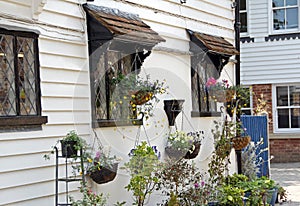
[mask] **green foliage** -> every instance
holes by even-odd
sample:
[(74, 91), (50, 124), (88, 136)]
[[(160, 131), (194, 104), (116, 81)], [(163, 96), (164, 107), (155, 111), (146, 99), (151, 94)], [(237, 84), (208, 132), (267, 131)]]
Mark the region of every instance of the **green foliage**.
[(238, 187), (233, 186), (231, 185), (223, 184), (219, 189), (219, 193), (221, 194), (219, 199), (219, 205), (243, 205), (244, 190)]
[(132, 155), (129, 162), (125, 163), (125, 168), (130, 172), (131, 178), (129, 184), (125, 187), (128, 191), (132, 191), (135, 199), (135, 205), (141, 206), (144, 205), (145, 200), (150, 196), (158, 183), (158, 178), (155, 174), (157, 170), (159, 162), (158, 158), (155, 153), (152, 147), (148, 146), (146, 142), (142, 142), (141, 144), (137, 146)]
[(72, 206), (105, 206), (107, 201), (107, 198), (109, 198), (102, 193), (97, 194), (87, 187), (85, 183), (81, 182), (80, 192), (81, 192), (83, 196), (82, 199), (78, 200), (76, 200), (72, 197), (69, 197)]
[[(81, 150), (85, 151), (89, 148), (87, 142), (85, 140), (78, 136), (78, 135), (74, 130), (70, 130), (72, 131), (68, 132), (66, 136), (61, 139), (61, 141), (72, 141), (76, 142), (75, 146), (73, 147), (77, 150), (83, 149)], [(48, 153), (43, 155), (43, 158), (46, 160), (50, 160), (50, 154), (54, 154), (55, 148), (59, 144), (60, 140), (57, 140), (57, 141), (54, 146), (51, 146), (51, 151)]]

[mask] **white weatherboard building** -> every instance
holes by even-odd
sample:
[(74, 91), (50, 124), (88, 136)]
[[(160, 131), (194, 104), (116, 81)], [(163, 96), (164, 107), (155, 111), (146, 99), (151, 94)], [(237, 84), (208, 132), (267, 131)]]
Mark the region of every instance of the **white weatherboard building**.
[(270, 150), (270, 154), (274, 156), (273, 162), (281, 162), (300, 161), (299, 149), (300, 143), (299, 137), (300, 131), (300, 81), (299, 50), (300, 46), (299, 31), (299, 10), (300, 2), (297, 0), (290, 1), (286, 0), (252, 0), (254, 1), (241, 0), (241, 20), (242, 24), (241, 31), (241, 83), (245, 85), (252, 85), (254, 93), (253, 98), (254, 107), (256, 107), (259, 97), (261, 100), (261, 94), (264, 94), (264, 99), (267, 103), (267, 109), (269, 113)]
[[(54, 205), (55, 193), (55, 170), (54, 155), (49, 162), (43, 159), (43, 155), (49, 151), (56, 141), (65, 136), (69, 131), (74, 130), (89, 142), (93, 143), (96, 133), (103, 145), (111, 145), (111, 152), (123, 158), (121, 165), (128, 160), (128, 153), (134, 146), (139, 128), (141, 129), (140, 142), (148, 138), (152, 145), (157, 145), (165, 159), (164, 150), (169, 130), (175, 127), (168, 127), (168, 122), (163, 106), (163, 99), (185, 99), (183, 111), (176, 119), (177, 128), (186, 131), (204, 130), (205, 134), (200, 153), (195, 160), (198, 165), (205, 169), (213, 147), (210, 133), (213, 119), (220, 119), (219, 105), (204, 101), (203, 90), (206, 81), (211, 75), (229, 79), (234, 83), (234, 63), (228, 58), (237, 54), (232, 45), (234, 41), (234, 11), (231, 0), (189, 0), (181, 5), (180, 0), (149, 0), (145, 1), (131, 0), (97, 0), (90, 2), (79, 0), (0, 0), (0, 6), (0, 136), (0, 205), (29, 206)], [(110, 89), (107, 79), (101, 79), (111, 62), (116, 63), (122, 53), (144, 60), (133, 65), (141, 68), (140, 75), (150, 74), (152, 79), (166, 80), (169, 92), (158, 97), (162, 100), (156, 105), (153, 117), (144, 122), (142, 126), (125, 123), (110, 114), (108, 101)], [(91, 184), (96, 191), (110, 194), (108, 206), (124, 199), (130, 205), (133, 196), (123, 188), (129, 182), (129, 176), (125, 171), (119, 170), (116, 179), (112, 182), (102, 185)], [(131, 58), (122, 58), (116, 65), (118, 70), (126, 69), (126, 61), (132, 62)], [(75, 195), (78, 191), (78, 182), (69, 184), (69, 193)], [(155, 194), (148, 205), (153, 205), (161, 198), (160, 194)], [(61, 182), (59, 192), (61, 201), (65, 198), (64, 187)], [(64, 161), (59, 161), (59, 176), (63, 175)], [(103, 59), (101, 51), (108, 51), (112, 52)], [(193, 44), (201, 48), (202, 53), (198, 54)], [(205, 57), (201, 63), (196, 60), (199, 55)], [(209, 70), (213, 63), (218, 72)], [(235, 171), (234, 160), (230, 170)], [(191, 62), (195, 63), (195, 68), (191, 69)], [(210, 62), (207, 57), (215, 59)]]

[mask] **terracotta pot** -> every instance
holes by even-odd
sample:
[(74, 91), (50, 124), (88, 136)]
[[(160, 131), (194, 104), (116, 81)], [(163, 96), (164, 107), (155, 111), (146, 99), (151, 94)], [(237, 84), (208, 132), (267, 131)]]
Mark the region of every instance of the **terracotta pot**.
[(142, 105), (146, 103), (151, 100), (153, 96), (153, 92), (148, 91), (144, 91), (141, 90), (137, 91), (132, 91), (128, 93), (132, 96), (133, 95), (135, 96), (133, 97), (132, 97), (130, 102), (133, 104), (138, 105)]

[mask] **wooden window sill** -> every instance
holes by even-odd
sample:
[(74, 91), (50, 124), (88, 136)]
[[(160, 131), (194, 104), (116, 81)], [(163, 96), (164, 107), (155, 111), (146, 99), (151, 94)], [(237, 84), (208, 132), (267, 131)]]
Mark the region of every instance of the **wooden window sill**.
[(124, 120), (115, 120), (111, 119), (113, 120), (97, 120), (93, 122), (93, 128), (102, 127), (109, 127), (126, 126), (136, 126), (143, 125), (143, 120), (141, 119)]
[(8, 116), (4, 117), (0, 117), (0, 130), (3, 131), (17, 131), (35, 129), (41, 129), (41, 125), (46, 123), (49, 121), (48, 120), (47, 116)]
[(221, 112), (206, 112), (192, 111), (191, 113), (191, 117), (219, 117), (221, 116)]

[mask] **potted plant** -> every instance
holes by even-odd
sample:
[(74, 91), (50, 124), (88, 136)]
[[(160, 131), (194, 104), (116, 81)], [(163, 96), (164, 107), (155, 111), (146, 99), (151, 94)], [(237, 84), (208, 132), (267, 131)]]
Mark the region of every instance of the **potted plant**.
[(165, 146), (165, 151), (167, 155), (171, 158), (175, 158), (178, 159), (183, 158), (190, 159), (194, 158), (198, 155), (200, 148), (201, 143), (200, 142), (200, 133), (203, 134), (203, 132), (202, 131), (198, 133), (187, 133), (183, 131), (179, 131), (177, 129), (174, 133), (170, 133), (168, 137), (167, 144), (166, 148)]
[(159, 167), (159, 162), (158, 157), (152, 147), (145, 142), (140, 143), (142, 144), (136, 146), (136, 147), (132, 152), (129, 162), (124, 164), (125, 168), (130, 174), (131, 178), (129, 184), (125, 187), (128, 191), (132, 191), (134, 198), (134, 204), (139, 206), (143, 206), (146, 200), (148, 199), (155, 189), (159, 181), (156, 173)]
[(118, 165), (120, 158), (117, 158), (115, 155), (113, 156), (110, 155), (110, 149), (108, 149), (102, 148), (101, 150), (96, 152), (95, 156), (93, 159), (89, 158), (88, 159), (87, 173), (92, 180), (98, 184), (103, 184), (111, 181), (115, 178), (117, 173)]
[[(55, 148), (57, 147), (58, 143), (62, 143), (61, 144), (62, 157), (70, 158), (71, 157), (76, 158), (79, 150), (86, 151), (88, 147), (88, 145), (85, 140), (78, 136), (78, 134), (73, 130), (69, 131), (66, 136), (60, 140), (57, 141), (55, 145), (51, 147), (52, 149), (50, 152), (50, 154), (54, 154)], [(43, 155), (44, 159), (50, 159), (50, 155), (48, 154)]]
[(150, 75), (146, 75), (146, 78), (144, 79), (134, 73), (126, 75), (119, 73), (117, 77), (112, 79), (112, 84), (115, 85), (115, 90), (112, 96), (112, 104), (111, 102), (112, 107), (117, 107), (118, 105), (124, 109), (125, 107), (129, 108), (129, 118), (136, 118), (142, 112), (146, 119), (153, 115), (153, 109), (155, 105), (159, 100), (157, 96), (166, 92), (167, 86), (165, 86), (165, 81), (160, 82), (159, 80), (151, 81)]

